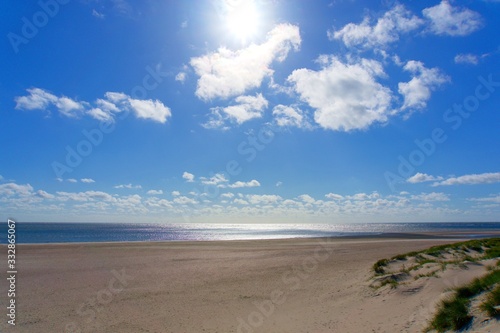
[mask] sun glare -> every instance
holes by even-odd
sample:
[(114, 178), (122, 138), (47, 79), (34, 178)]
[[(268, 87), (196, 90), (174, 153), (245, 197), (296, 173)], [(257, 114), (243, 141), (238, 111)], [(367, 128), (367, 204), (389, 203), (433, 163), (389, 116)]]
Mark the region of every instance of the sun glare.
[(259, 21), (260, 20), (258, 11), (254, 2), (246, 0), (248, 1), (233, 1), (231, 5), (228, 6), (227, 16), (226, 20), (227, 28), (232, 35), (241, 42), (244, 43), (254, 37), (258, 31)]

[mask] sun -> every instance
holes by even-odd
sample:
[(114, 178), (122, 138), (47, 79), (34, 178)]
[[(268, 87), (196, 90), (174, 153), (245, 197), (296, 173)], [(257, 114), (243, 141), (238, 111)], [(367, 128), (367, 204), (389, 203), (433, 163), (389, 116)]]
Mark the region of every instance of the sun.
[(253, 38), (257, 33), (259, 29), (260, 18), (259, 12), (254, 2), (250, 0), (242, 0), (236, 1), (232, 0), (228, 5), (227, 10), (226, 25), (229, 32), (236, 39), (243, 43), (245, 43)]

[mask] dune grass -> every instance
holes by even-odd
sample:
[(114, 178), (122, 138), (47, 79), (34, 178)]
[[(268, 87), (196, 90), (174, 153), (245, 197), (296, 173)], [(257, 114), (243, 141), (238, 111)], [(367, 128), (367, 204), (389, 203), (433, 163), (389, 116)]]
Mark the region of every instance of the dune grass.
[[(465, 327), (473, 318), (469, 313), (469, 307), (471, 298), (491, 289), (500, 282), (500, 270), (495, 270), (480, 278), (477, 278), (467, 285), (456, 289), (453, 297), (442, 302), (437, 313), (430, 324), (430, 328), (442, 332), (449, 330), (459, 330)], [(487, 301), (480, 307), (485, 310), (492, 316), (498, 315), (495, 306), (500, 304), (500, 288), (497, 286), (488, 296)]]
[[(418, 265), (412, 267), (411, 270), (417, 269), (428, 263), (440, 262), (440, 258), (442, 258), (444, 254), (453, 252), (453, 251), (461, 253), (463, 256), (463, 260), (472, 261), (495, 258), (500, 257), (500, 238), (490, 238), (488, 239), (480, 239), (441, 245), (431, 247), (428, 249), (420, 251), (415, 251), (403, 254), (396, 255), (389, 259), (382, 259), (376, 262), (372, 267), (374, 272), (378, 275), (385, 274), (387, 265), (393, 261), (404, 261), (411, 257), (415, 258)], [(474, 258), (468, 254), (473, 251), (481, 254), (479, 258)]]
[[(434, 330), (438, 332), (445, 332), (451, 330), (457, 331), (467, 326), (473, 318), (470, 312), (470, 304), (472, 299), (480, 294), (487, 292), (487, 298), (479, 307), (490, 316), (500, 318), (500, 259), (496, 265), (489, 268), (486, 275), (473, 281), (467, 285), (455, 289), (453, 296), (441, 302), (437, 312), (429, 324), (427, 331)], [(437, 246), (421, 251), (397, 255), (389, 259), (382, 259), (376, 262), (372, 268), (376, 275), (396, 274), (388, 269), (389, 264), (414, 258), (414, 262), (408, 267), (403, 265), (400, 271), (409, 273), (421, 269), (425, 264), (440, 263), (443, 272), (448, 265), (465, 265), (465, 262), (477, 262), (481, 260), (500, 258), (500, 238), (491, 238), (489, 239), (480, 239)], [(413, 278), (431, 277), (437, 275), (437, 270), (423, 274), (418, 274)], [(385, 284), (390, 284), (393, 288), (397, 286), (397, 281), (388, 280)]]

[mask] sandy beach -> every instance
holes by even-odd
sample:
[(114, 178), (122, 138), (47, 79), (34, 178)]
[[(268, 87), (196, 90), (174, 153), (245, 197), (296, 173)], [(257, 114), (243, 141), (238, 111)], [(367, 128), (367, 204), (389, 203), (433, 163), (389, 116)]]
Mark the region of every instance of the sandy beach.
[[(309, 332), (420, 332), (432, 315), (436, 302), (446, 289), (469, 281), (483, 269), (469, 269), (465, 274), (453, 274), (440, 278), (421, 279), (419, 287), (377, 290), (369, 287), (372, 265), (379, 259), (458, 240), (409, 238), (402, 235), (388, 238), (334, 239), (304, 239), (241, 241), (134, 243), (99, 243), (18, 245), (17, 325), (13, 328), (3, 320), (0, 327), (2, 332), (242, 332), (304, 333)], [(0, 293), (5, 305), (6, 284), (2, 283)]]

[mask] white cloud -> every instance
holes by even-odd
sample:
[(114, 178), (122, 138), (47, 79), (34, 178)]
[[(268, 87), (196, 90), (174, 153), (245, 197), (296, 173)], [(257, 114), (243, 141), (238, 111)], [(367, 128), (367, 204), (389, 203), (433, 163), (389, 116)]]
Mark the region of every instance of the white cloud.
[(311, 126), (306, 118), (305, 113), (301, 109), (296, 106), (287, 106), (280, 104), (274, 107), (272, 113), (275, 118), (276, 124), (281, 127), (288, 127), (309, 128)]
[(105, 15), (104, 14), (97, 11), (98, 10), (93, 9), (92, 11), (92, 15), (97, 18), (100, 19), (104, 19)]
[(181, 193), (178, 191), (173, 191), (172, 190), (171, 195), (175, 197), (180, 196)]
[(119, 189), (124, 189), (122, 188), (131, 189), (140, 189), (143, 187), (140, 185), (124, 184), (120, 184), (122, 185), (118, 185), (114, 186), (114, 188)]
[(88, 191), (84, 192), (56, 192), (57, 196), (56, 199), (60, 201), (76, 201), (81, 202), (96, 201), (116, 202), (118, 200), (106, 192), (99, 191)]
[(333, 193), (329, 193), (325, 195), (326, 198), (334, 200), (341, 200), (345, 198), (341, 195)]
[(477, 198), (473, 198), (467, 200), (473, 201), (480, 202), (490, 202), (500, 204), (500, 195), (492, 197)]
[(256, 180), (252, 180), (247, 182), (238, 181), (232, 184), (227, 185), (228, 188), (235, 188), (254, 187), (259, 187), (262, 185)]
[(46, 110), (52, 105), (56, 107), (59, 112), (64, 115), (70, 117), (74, 117), (78, 116), (80, 111), (84, 110), (84, 103), (75, 101), (65, 96), (58, 97), (40, 88), (32, 88), (27, 90), (30, 95), (17, 97), (15, 99), (16, 104), (15, 108), (22, 110)]
[(381, 196), (376, 192), (374, 192), (370, 194), (362, 193), (357, 193), (353, 195), (345, 197), (347, 198), (345, 199), (354, 200), (371, 200), (379, 198)]
[(144, 100), (134, 99), (124, 93), (110, 92), (105, 93), (106, 99), (97, 99), (94, 107), (87, 108), (91, 104), (87, 102), (78, 102), (66, 97), (58, 97), (40, 88), (27, 89), (29, 96), (21, 96), (15, 98), (16, 104), (16, 109), (25, 110), (46, 110), (52, 105), (56, 107), (61, 114), (70, 117), (76, 117), (83, 113), (91, 117), (100, 121), (114, 121), (114, 114), (126, 111), (132, 111), (137, 118), (149, 119), (157, 122), (164, 123), (171, 115), (170, 109), (158, 100)]
[(441, 3), (433, 7), (427, 8), (422, 11), (423, 15), (430, 21), (430, 25), (429, 30), (437, 35), (464, 36), (468, 35), (479, 29), (483, 26), (481, 15), (478, 13), (466, 8), (453, 7), (448, 0), (443, 0)]
[(314, 198), (307, 194), (303, 194), (303, 195), (298, 196), (298, 200), (299, 199), (305, 203), (308, 204), (312, 204), (316, 203), (316, 200)]
[(413, 76), (409, 82), (400, 82), (398, 85), (398, 92), (404, 96), (404, 103), (401, 109), (420, 109), (426, 107), (427, 103), (431, 96), (431, 91), (450, 80), (448, 76), (444, 75), (439, 69), (435, 68), (430, 69), (426, 68), (422, 62), (410, 60), (406, 64), (403, 70), (410, 72)]
[(198, 203), (197, 201), (191, 198), (190, 198), (183, 196), (178, 196), (180, 197), (176, 197), (173, 201), (175, 203), (183, 205), (189, 204), (193, 204), (194, 205)]
[(365, 129), (376, 122), (385, 122), (392, 113), (391, 106), (391, 91), (376, 81), (377, 77), (385, 75), (381, 64), (375, 60), (361, 59), (356, 62), (344, 63), (334, 56), (321, 56), (318, 61), (324, 66), (319, 72), (307, 69), (297, 69), (286, 79), (292, 84), (302, 100), (308, 103), (315, 110), (314, 119), (322, 128), (343, 131), (348, 131), (358, 129)]
[(406, 180), (409, 183), (414, 183), (412, 184), (418, 183), (441, 180), (444, 178), (440, 177), (437, 177), (423, 173), (416, 173), (415, 175), (411, 177)]
[(80, 180), (82, 183), (95, 183), (95, 181), (93, 179), (89, 178), (84, 178)]
[(153, 120), (160, 123), (165, 123), (167, 119), (171, 116), (171, 110), (167, 107), (161, 102), (157, 100), (140, 100), (131, 98), (127, 101), (129, 101), (131, 108), (135, 113), (138, 118), (149, 119)]
[(224, 124), (226, 119), (234, 121), (238, 124), (241, 124), (252, 119), (262, 117), (264, 110), (268, 105), (268, 101), (260, 93), (254, 96), (239, 96), (234, 100), (237, 104), (225, 107), (218, 107), (210, 109), (212, 113), (208, 122), (203, 125), (206, 128), (215, 128), (220, 127)]
[(223, 198), (227, 198), (229, 199), (234, 197), (234, 194), (232, 193), (225, 193), (221, 194), (222, 199)]
[(265, 77), (269, 77), (274, 73), (270, 66), (273, 61), (283, 61), (292, 48), (296, 50), (300, 47), (301, 40), (298, 26), (287, 24), (280, 24), (270, 31), (265, 42), (259, 45), (253, 44), (241, 50), (233, 51), (223, 47), (218, 49), (218, 51), (199, 57), (191, 59), (190, 63), (199, 77), (196, 91), (196, 95), (203, 100), (210, 100), (214, 98), (227, 98), (244, 94), (246, 91), (259, 87)]
[(398, 4), (393, 8), (378, 19), (375, 25), (370, 25), (370, 20), (367, 16), (360, 24), (349, 23), (341, 29), (337, 31), (328, 31), (328, 35), (329, 39), (341, 39), (347, 47), (360, 45), (367, 48), (382, 47), (399, 40), (399, 35), (416, 29), (423, 24), (423, 20), (414, 15), (402, 5)]
[(186, 180), (188, 182), (194, 182), (194, 180), (195, 176), (192, 174), (188, 172), (184, 172), (182, 176), (182, 178)]
[(87, 114), (93, 118), (102, 122), (113, 121), (114, 121), (114, 118), (112, 114), (104, 111), (102, 109), (98, 108), (93, 108), (89, 110), (88, 109)]
[(424, 201), (428, 202), (441, 201), (448, 201), (450, 200), (449, 196), (443, 193), (437, 192), (433, 192), (429, 193), (422, 193), (418, 195), (412, 195), (410, 198), (413, 200)]
[[(113, 113), (117, 113), (122, 112), (114, 103), (109, 100), (101, 99), (97, 99), (96, 102), (97, 107), (91, 109), (87, 111), (87, 114), (96, 119), (102, 121), (113, 121), (114, 119)], [(112, 98), (116, 102), (118, 102), (116, 93), (109, 92), (105, 94), (108, 98)], [(125, 96), (127, 95), (122, 94)]]
[(147, 194), (150, 195), (159, 195), (163, 194), (163, 191), (161, 190), (151, 190), (147, 191)]
[(7, 183), (5, 184), (0, 184), (0, 196), (27, 196), (32, 194), (33, 192), (33, 187), (29, 184), (24, 185), (20, 185), (15, 183)]
[(459, 54), (454, 57), (454, 62), (458, 64), (468, 64), (477, 65), (479, 61), (479, 59), (477, 55), (469, 54)]
[(179, 81), (179, 82), (183, 83), (185, 82), (187, 78), (187, 74), (184, 72), (179, 72), (175, 77), (175, 81)]
[(466, 185), (483, 184), (500, 183), (500, 172), (496, 173), (471, 174), (457, 177), (452, 177), (439, 182), (434, 183), (433, 186), (459, 185)]
[(130, 97), (127, 95), (123, 93), (117, 92), (107, 92), (106, 91), (105, 96), (111, 103), (119, 103), (128, 100)]
[(76, 183), (79, 181), (77, 179), (73, 179), (69, 178), (71, 179), (67, 179), (68, 182), (72, 183)]
[(39, 190), (36, 192), (37, 196), (38, 196), (44, 199), (54, 199), (55, 197), (55, 196), (42, 190)]
[(276, 195), (247, 195), (247, 200), (252, 204), (273, 204), (278, 202), (283, 199), (280, 196)]
[(224, 174), (218, 173), (213, 176), (209, 178), (204, 177), (200, 177), (202, 184), (207, 185), (218, 185), (222, 183), (228, 182), (228, 180), (226, 179)]
[(237, 198), (232, 201), (236, 204), (243, 205), (248, 205), (249, 203), (245, 200)]

